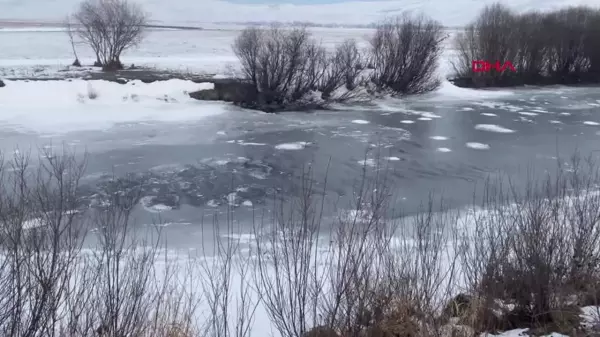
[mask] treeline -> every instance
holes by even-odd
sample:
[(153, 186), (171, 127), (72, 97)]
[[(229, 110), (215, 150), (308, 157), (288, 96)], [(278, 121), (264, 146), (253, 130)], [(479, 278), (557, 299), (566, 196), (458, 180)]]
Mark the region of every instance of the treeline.
[[(360, 49), (356, 40), (348, 39), (330, 50), (314, 38), (306, 27), (285, 28), (275, 24), (268, 28), (251, 26), (242, 31), (232, 46), (241, 64), (241, 77), (226, 85), (219, 85), (209, 92), (194, 93), (193, 98), (230, 101), (244, 107), (271, 112), (323, 108), (332, 103), (368, 99), (380, 94), (405, 95), (425, 93), (436, 89), (441, 82), (437, 70), (446, 37), (443, 26), (431, 18), (406, 14), (377, 23), (365, 49)], [(600, 10), (581, 6), (549, 12), (530, 12), (518, 14), (501, 4), (495, 4), (484, 8), (477, 18), (455, 37), (452, 45), (457, 53), (453, 63), (456, 72), (452, 80), (457, 86), (490, 87), (498, 86), (595, 83), (600, 82)], [(96, 53), (96, 64), (108, 72), (123, 69), (120, 57), (124, 51), (140, 43), (145, 35), (149, 18), (140, 6), (127, 0), (115, 0), (107, 1), (85, 0), (66, 24), (76, 61), (79, 65), (75, 46), (81, 41), (89, 45)], [(473, 71), (473, 61), (512, 63), (514, 70)]]
[[(453, 46), (458, 53), (454, 65), (456, 72), (455, 84), (477, 87), (489, 87), (523, 85), (576, 84), (600, 82), (600, 10), (584, 6), (574, 7), (543, 13), (535, 11), (517, 14), (500, 3), (484, 8), (479, 17), (467, 26), (453, 41)], [(473, 72), (473, 60), (499, 61), (503, 63), (507, 61), (512, 63), (516, 71), (506, 71)]]

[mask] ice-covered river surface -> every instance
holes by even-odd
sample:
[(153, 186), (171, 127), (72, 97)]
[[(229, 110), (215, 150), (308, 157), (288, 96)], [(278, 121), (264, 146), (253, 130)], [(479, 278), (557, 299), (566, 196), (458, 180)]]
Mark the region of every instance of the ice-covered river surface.
[[(557, 154), (566, 157), (577, 149), (586, 154), (594, 154), (600, 147), (600, 95), (597, 88), (567, 88), (523, 89), (499, 92), (481, 93), (453, 88), (446, 84), (439, 94), (405, 100), (390, 100), (375, 102), (371, 105), (310, 113), (267, 114), (241, 110), (231, 106), (219, 105), (222, 113), (197, 120), (175, 121), (153, 121), (118, 123), (101, 130), (78, 130), (53, 134), (25, 131), (5, 122), (0, 122), (0, 145), (4, 151), (65, 143), (89, 154), (83, 194), (92, 203), (101, 202), (102, 194), (113, 189), (142, 185), (144, 198), (135, 214), (137, 225), (150, 224), (160, 216), (172, 243), (193, 244), (202, 236), (200, 222), (208, 214), (234, 206), (240, 222), (249, 221), (249, 210), (267, 204), (274, 193), (286, 193), (293, 179), (308, 163), (314, 163), (314, 179), (323, 184), (326, 167), (330, 161), (326, 192), (331, 201), (341, 197), (338, 207), (344, 208), (365, 166), (372, 166), (379, 151), (382, 162), (389, 165), (396, 205), (408, 214), (415, 213), (431, 192), (443, 197), (449, 206), (459, 208), (470, 204), (475, 183), (499, 172), (511, 175), (519, 185), (529, 168), (538, 174), (555, 171)], [(114, 174), (119, 180), (118, 186), (109, 182)]]
[[(228, 105), (193, 101), (184, 92), (199, 89), (195, 83), (169, 82), (147, 85), (44, 81), (40, 82), (7, 82), (6, 88), (0, 88), (0, 149), (9, 154), (15, 150), (65, 144), (72, 146), (80, 153), (88, 151), (87, 174), (82, 182), (84, 200), (92, 204), (103, 201), (103, 193), (133, 186), (142, 186), (144, 197), (135, 215), (139, 227), (158, 221), (163, 223), (171, 244), (194, 245), (202, 236), (200, 222), (210, 213), (233, 207), (240, 222), (250, 222), (251, 209), (267, 204), (274, 194), (288, 192), (294, 175), (313, 162), (314, 179), (322, 186), (329, 163), (326, 194), (341, 209), (347, 207), (364, 166), (371, 167), (378, 152), (383, 162), (389, 166), (396, 208), (413, 215), (431, 193), (444, 199), (449, 207), (460, 208), (471, 204), (475, 184), (500, 172), (510, 175), (519, 187), (529, 169), (540, 175), (555, 170), (557, 154), (566, 158), (578, 148), (583, 154), (595, 155), (600, 147), (600, 91), (596, 88), (534, 88), (481, 91), (456, 88), (446, 81), (436, 93), (400, 100), (380, 100), (364, 106), (346, 106), (329, 112), (268, 114), (242, 110)], [(151, 33), (144, 44), (126, 55), (126, 62), (170, 68), (199, 70), (208, 73), (223, 73), (235, 60), (230, 46), (238, 31), (216, 30), (199, 32), (160, 31)], [(71, 50), (63, 32), (24, 31), (0, 33), (0, 74), (5, 77), (42, 76), (53, 77), (61, 66), (71, 61)], [(325, 44), (332, 45), (348, 37), (358, 38), (363, 46), (370, 31), (333, 29), (316, 32)], [(83, 48), (80, 52), (85, 63), (91, 59), (91, 53)], [(100, 95), (94, 101), (86, 98), (92, 89)], [(113, 175), (118, 178), (118, 184), (110, 183)]]

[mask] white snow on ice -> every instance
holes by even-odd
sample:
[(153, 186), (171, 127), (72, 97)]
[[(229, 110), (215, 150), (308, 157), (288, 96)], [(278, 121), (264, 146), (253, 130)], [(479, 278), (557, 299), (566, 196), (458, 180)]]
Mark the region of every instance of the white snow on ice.
[(489, 148), (491, 147), (487, 144), (480, 143), (476, 142), (468, 142), (467, 144), (466, 142), (466, 147), (474, 149), (483, 150), (491, 149)]
[(520, 115), (529, 116), (537, 116), (538, 114), (539, 113), (529, 112), (520, 111), (518, 112)]
[(477, 130), (486, 131), (490, 132), (501, 133), (513, 133), (516, 131), (514, 130), (502, 127), (498, 125), (490, 124), (479, 124), (475, 126), (476, 131)]
[(303, 149), (309, 144), (311, 144), (308, 142), (296, 142), (292, 143), (285, 143), (276, 145), (275, 148), (281, 150), (299, 150)]
[(357, 162), (362, 166), (366, 166), (375, 167), (376, 165), (376, 161), (373, 159), (365, 159), (367, 160), (362, 160)]

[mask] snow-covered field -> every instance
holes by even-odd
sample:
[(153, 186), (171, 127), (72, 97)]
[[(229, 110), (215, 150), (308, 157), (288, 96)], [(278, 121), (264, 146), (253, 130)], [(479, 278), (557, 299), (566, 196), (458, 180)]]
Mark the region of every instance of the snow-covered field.
[[(384, 17), (397, 14), (403, 11), (423, 12), (449, 26), (460, 26), (471, 20), (482, 7), (496, 1), (490, 0), (473, 1), (465, 0), (450, 2), (442, 0), (397, 0), (353, 1), (331, 4), (297, 5), (275, 1), (267, 1), (263, 4), (236, 4), (223, 0), (209, 0), (197, 1), (185, 0), (170, 2), (151, 0), (139, 0), (145, 9), (152, 14), (152, 19), (163, 24), (176, 24), (199, 25), (220, 22), (277, 21), (287, 22), (298, 21), (306, 21), (322, 24), (369, 24)], [(74, 9), (80, 0), (65, 0), (48, 2), (41, 0), (0, 0), (0, 20), (38, 20), (61, 21), (65, 15)], [(561, 0), (533, 0), (529, 1), (519, 0), (506, 0), (502, 2), (518, 11), (551, 9), (564, 6), (565, 2)], [(600, 4), (599, 0), (574, 0), (569, 2), (570, 5), (584, 4), (595, 5)]]

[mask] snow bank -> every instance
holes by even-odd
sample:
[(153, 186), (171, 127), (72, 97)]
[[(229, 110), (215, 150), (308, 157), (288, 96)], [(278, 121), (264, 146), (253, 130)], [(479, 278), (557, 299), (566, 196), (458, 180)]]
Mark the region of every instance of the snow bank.
[(516, 93), (511, 90), (481, 90), (466, 88), (462, 88), (457, 86), (446, 80), (442, 82), (442, 83), (439, 89), (433, 93), (429, 95), (432, 100), (440, 99), (443, 100), (453, 99), (464, 100), (480, 100), (501, 98), (514, 95)]
[(210, 83), (197, 84), (190, 81), (176, 80), (160, 81), (148, 84), (138, 81), (133, 81), (123, 85), (114, 82), (100, 81), (71, 80), (73, 81), (40, 81), (36, 82), (6, 81), (6, 87), (0, 89), (0, 124), (18, 129), (42, 133), (58, 133), (81, 130), (101, 130), (109, 128), (119, 123), (129, 123), (143, 121), (175, 122), (189, 120), (196, 120), (223, 113), (224, 104), (200, 102), (188, 97), (187, 92), (203, 89), (211, 89), (214, 85)]

